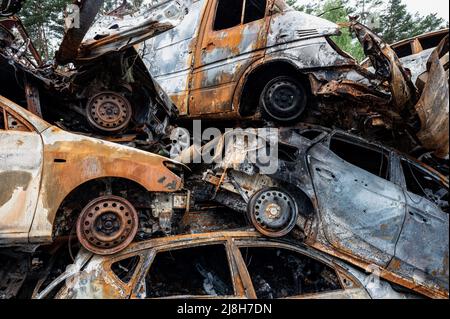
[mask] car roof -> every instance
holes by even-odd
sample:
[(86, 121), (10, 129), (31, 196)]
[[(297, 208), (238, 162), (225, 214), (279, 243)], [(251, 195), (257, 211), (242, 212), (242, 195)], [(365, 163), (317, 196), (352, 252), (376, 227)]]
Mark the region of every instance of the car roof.
[(287, 130), (291, 129), (310, 130), (317, 130), (322, 131), (329, 134), (341, 134), (360, 141), (383, 149), (389, 152), (391, 152), (402, 158), (414, 163), (426, 170), (431, 174), (435, 175), (438, 178), (448, 187), (449, 183), (449, 179), (435, 169), (426, 164), (421, 162), (415, 158), (407, 154), (401, 152), (395, 149), (385, 146), (380, 143), (376, 141), (369, 140), (362, 137), (345, 131), (341, 129), (332, 129), (313, 124), (301, 124), (291, 128), (284, 128)]

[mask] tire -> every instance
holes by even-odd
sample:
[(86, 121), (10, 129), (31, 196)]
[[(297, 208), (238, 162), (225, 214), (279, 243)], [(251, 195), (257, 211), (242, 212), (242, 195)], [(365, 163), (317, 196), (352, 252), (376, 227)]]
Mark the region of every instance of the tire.
[(260, 108), (262, 115), (266, 120), (284, 123), (291, 123), (299, 120), (307, 106), (308, 100), (308, 96), (306, 88), (301, 82), (290, 76), (280, 76), (268, 82), (261, 93), (260, 100)]

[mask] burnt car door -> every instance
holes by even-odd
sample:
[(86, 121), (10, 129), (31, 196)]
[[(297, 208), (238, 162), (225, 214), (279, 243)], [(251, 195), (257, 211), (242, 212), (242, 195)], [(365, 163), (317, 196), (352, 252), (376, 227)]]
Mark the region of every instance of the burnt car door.
[(385, 149), (340, 132), (334, 132), (324, 142), (314, 145), (308, 152), (307, 157), (319, 208), (319, 218), (318, 222), (325, 235), (327, 241), (337, 250), (367, 263), (371, 263), (383, 267), (387, 266), (395, 254), (395, 248), (405, 217), (405, 198), (401, 187), (391, 182), (390, 152)]
[(405, 158), (399, 158), (404, 177), (404, 190), (406, 198), (406, 206), (407, 210), (405, 222), (396, 248), (395, 259), (389, 264), (389, 269), (424, 285), (446, 291), (448, 297), (449, 279), (449, 238), (448, 234), (449, 228), (448, 201), (448, 182), (444, 178), (413, 161)]
[(193, 116), (232, 111), (232, 99), (236, 84), (243, 72), (254, 62), (264, 56), (270, 17), (266, 14), (269, 0), (209, 0), (200, 28), (199, 41), (196, 49), (194, 67), (191, 83), (191, 89), (189, 105), (189, 114)]
[(195, 243), (195, 241), (188, 244), (174, 245), (168, 245), (155, 249), (154, 253), (150, 254), (144, 278), (130, 298), (161, 299), (177, 299), (181, 298), (188, 299), (235, 298), (243, 298), (243, 290), (237, 277), (235, 267), (229, 254), (226, 241)]
[(28, 234), (34, 215), (40, 188), (42, 164), (43, 160), (43, 145), (40, 134), (36, 132), (32, 126), (11, 110), (0, 105), (0, 223), (0, 245), (5, 243), (9, 240), (14, 240), (14, 243), (28, 243)]
[(310, 251), (299, 249), (287, 244), (263, 241), (253, 241), (239, 241), (235, 243), (238, 247), (237, 260), (245, 265), (245, 270), (251, 279), (249, 290), (254, 291), (257, 299), (342, 299), (352, 298), (359, 299), (369, 298), (367, 292), (357, 280), (329, 261), (324, 260), (319, 254)]
[(187, 110), (189, 90), (189, 81), (195, 46), (197, 39), (198, 30), (202, 15), (204, 5), (207, 0), (196, 0), (190, 5), (188, 13), (180, 24), (176, 27), (168, 31), (154, 37), (144, 42), (143, 47), (147, 48), (146, 53), (143, 57), (144, 62), (150, 73), (158, 82), (164, 90), (172, 99), (178, 108), (181, 115), (187, 115)]

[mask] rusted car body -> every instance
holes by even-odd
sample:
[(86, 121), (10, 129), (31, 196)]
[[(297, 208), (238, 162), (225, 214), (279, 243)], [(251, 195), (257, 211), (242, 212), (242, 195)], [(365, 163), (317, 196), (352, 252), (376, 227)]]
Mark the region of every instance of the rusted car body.
[[(96, 256), (81, 250), (73, 265), (68, 266), (67, 271), (45, 287), (37, 287), (34, 297), (38, 299), (53, 297), (61, 299), (144, 299), (151, 298), (174, 299), (205, 299), (216, 298), (249, 299), (295, 298), (302, 299), (339, 299), (343, 298), (360, 299), (380, 298), (393, 299), (418, 298), (413, 295), (395, 292), (387, 282), (376, 279), (377, 285), (371, 283), (375, 276), (360, 271), (334, 258), (321, 253), (304, 245), (287, 240), (277, 241), (264, 238), (255, 231), (235, 231), (194, 234), (153, 240), (135, 244), (122, 253), (106, 258)], [(204, 254), (214, 250), (215, 254)]]
[[(296, 225), (304, 232), (307, 244), (327, 253), (364, 268), (372, 264), (380, 268), (382, 277), (430, 297), (448, 298), (448, 255), (449, 251), (448, 236), (449, 221), (448, 208), (448, 179), (426, 166), (392, 150), (341, 131), (305, 127), (299, 128), (280, 129), (278, 172), (270, 175), (260, 175), (257, 167), (249, 161), (218, 163), (216, 168), (205, 172), (204, 180), (215, 186), (211, 193), (211, 197), (236, 211), (242, 211), (257, 229), (267, 236), (276, 237), (285, 235)], [(245, 159), (245, 152), (234, 158)]]
[[(393, 100), (393, 110), (402, 115), (409, 132), (414, 134), (425, 151), (432, 152), (435, 157), (441, 160), (448, 160), (449, 149), (448, 128), (448, 112), (449, 108), (448, 91), (448, 70), (449, 42), (448, 29), (389, 46), (378, 36), (366, 27), (353, 20), (350, 27), (358, 37), (364, 48), (369, 60), (363, 63), (366, 67), (373, 68), (378, 75), (388, 81), (390, 86)], [(413, 55), (404, 56), (407, 51), (404, 47), (410, 45)], [(398, 52), (404, 57), (399, 59)]]
[(421, 121), (421, 130), (417, 135), (425, 149), (434, 150), (433, 154), (439, 158), (449, 160), (449, 134), (448, 136), (449, 125), (449, 35), (447, 35), (437, 48), (432, 52), (427, 64), (426, 72), (422, 73), (419, 77), (418, 82), (423, 88), (421, 97), (415, 108)]
[[(0, 94), (22, 105), (26, 102), (29, 110), (64, 129), (77, 132), (90, 134), (155, 152), (164, 151), (163, 139), (170, 135), (172, 124), (178, 113), (176, 108), (165, 93), (151, 77), (139, 57), (139, 53), (131, 46), (136, 41), (141, 41), (173, 27), (182, 20), (186, 10), (185, 2), (177, 1), (160, 1), (156, 3), (143, 5), (140, 11), (117, 17), (105, 16), (97, 22), (103, 27), (100, 32), (97, 25), (89, 29), (102, 1), (74, 1), (82, 18), (82, 29), (73, 24), (67, 30), (60, 49), (56, 55), (57, 66), (43, 63), (37, 54), (30, 64), (29, 53), (36, 53), (28, 36), (22, 31), (20, 37), (14, 32), (21, 21), (16, 17), (7, 18), (17, 23), (2, 21), (0, 27), (0, 66), (3, 73)], [(74, 64), (62, 68), (68, 61)]]
[[(175, 173), (181, 165), (163, 157), (135, 149), (79, 135), (71, 134), (51, 125), (5, 98), (0, 98), (0, 247), (23, 246), (35, 246), (51, 243), (55, 237), (69, 234), (74, 229), (77, 218), (77, 234), (82, 244), (89, 249), (100, 254), (112, 253), (123, 248), (133, 240), (139, 228), (142, 208), (147, 207), (151, 209), (152, 201), (158, 202), (162, 196), (167, 203), (183, 186), (183, 178)], [(169, 223), (172, 211), (170, 206), (165, 216), (158, 216), (155, 209), (153, 218)], [(136, 201), (133, 197), (143, 196), (144, 200)]]
[[(256, 1), (244, 1), (201, 0), (194, 1), (187, 16), (178, 27), (145, 42), (145, 46), (150, 49), (143, 59), (151, 74), (157, 79), (179, 108), (181, 116), (192, 118), (253, 118), (260, 116), (260, 111), (272, 120), (287, 121), (298, 119), (310, 102), (312, 96), (334, 94), (385, 105), (390, 103), (390, 92), (375, 75), (363, 68), (351, 57), (336, 46), (329, 37), (340, 34), (339, 26), (329, 21), (293, 10), (282, 0)], [(333, 83), (339, 83), (339, 88), (332, 88)]]

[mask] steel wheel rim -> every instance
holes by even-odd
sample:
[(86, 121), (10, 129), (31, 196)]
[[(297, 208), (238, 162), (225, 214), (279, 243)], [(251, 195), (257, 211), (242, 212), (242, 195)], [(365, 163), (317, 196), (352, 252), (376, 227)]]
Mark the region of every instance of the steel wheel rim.
[(255, 228), (264, 235), (270, 237), (281, 237), (287, 235), (295, 226), (298, 215), (298, 207), (293, 197), (284, 191), (278, 188), (267, 188), (259, 191), (253, 195), (248, 205), (248, 209), (247, 211), (249, 219)]
[(299, 117), (303, 112), (305, 108), (305, 102), (304, 104), (305, 94), (303, 88), (296, 83), (291, 81), (278, 81), (280, 82), (273, 83), (266, 92), (263, 98), (263, 106), (266, 113), (271, 117), (279, 121), (290, 121)]
[(113, 254), (122, 250), (128, 246), (133, 241), (138, 229), (138, 215), (132, 204), (123, 198), (110, 195), (97, 198), (92, 201), (84, 208), (79, 217), (77, 223), (77, 235), (82, 245), (88, 250), (97, 254), (104, 255)]
[(92, 97), (88, 103), (87, 110), (87, 115), (88, 121), (92, 127), (101, 131), (112, 133), (119, 132), (127, 127), (131, 121), (132, 113), (132, 107), (128, 100), (124, 97), (114, 92), (102, 92)]

